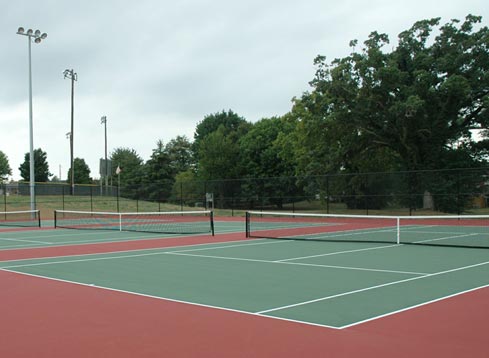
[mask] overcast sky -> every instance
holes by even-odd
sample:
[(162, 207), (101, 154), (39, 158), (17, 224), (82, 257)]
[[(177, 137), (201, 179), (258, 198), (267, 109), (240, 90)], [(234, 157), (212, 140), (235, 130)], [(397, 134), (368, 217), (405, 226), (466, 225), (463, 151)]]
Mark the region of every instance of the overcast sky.
[(453, 18), (462, 19), (468, 14), (483, 15), (483, 25), (488, 25), (489, 7), (486, 0), (418, 0), (404, 1), (382, 0), (359, 1), (355, 0), (332, 1), (324, 0), (211, 0), (146, 0), (22, 1), (0, 0), (0, 148), (8, 157), (14, 179), (20, 179), (19, 167), (29, 149), (28, 82), (28, 37), (16, 35), (18, 27), (39, 29), (49, 36), (39, 44), (32, 44), (34, 146), (47, 152), (50, 172), (65, 180), (70, 163), (70, 148), (66, 133), (70, 131), (70, 110), (71, 82), (63, 77), (64, 69), (73, 69), (79, 77), (75, 85), (75, 111), (74, 152), (76, 157), (85, 159), (94, 178), (99, 178), (99, 159), (104, 156), (104, 129), (100, 121), (101, 116), (107, 116), (109, 155), (115, 148), (124, 147), (133, 149), (146, 161), (160, 138), (166, 143), (178, 135), (185, 135), (191, 140), (196, 126), (206, 115), (230, 109), (251, 122), (267, 117), (283, 115), (291, 109), (291, 99), (309, 89), (308, 83), (314, 75), (313, 59), (319, 54), (326, 56), (328, 61), (349, 54), (349, 41), (357, 38), (361, 44), (372, 31), (387, 33), (394, 44), (398, 34), (418, 20), (441, 16), (443, 24)]

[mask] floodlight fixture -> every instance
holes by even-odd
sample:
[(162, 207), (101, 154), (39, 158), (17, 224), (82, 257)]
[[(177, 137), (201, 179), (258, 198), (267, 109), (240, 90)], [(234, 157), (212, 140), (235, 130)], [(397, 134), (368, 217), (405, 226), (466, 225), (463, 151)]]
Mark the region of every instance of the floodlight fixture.
[(37, 30), (28, 29), (26, 33), (25, 30), (23, 27), (19, 27), (17, 33), (17, 34), (27, 36), (30, 38), (34, 38), (34, 42), (36, 43), (40, 43), (43, 40), (47, 38), (47, 33), (41, 33), (41, 31), (37, 29)]

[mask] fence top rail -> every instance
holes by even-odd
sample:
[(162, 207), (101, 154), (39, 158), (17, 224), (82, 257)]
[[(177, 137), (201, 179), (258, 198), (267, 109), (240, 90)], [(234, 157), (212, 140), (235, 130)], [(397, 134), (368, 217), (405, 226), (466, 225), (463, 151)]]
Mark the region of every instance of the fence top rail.
[(256, 211), (247, 211), (247, 214), (256, 215), (275, 215), (284, 216), (307, 217), (344, 218), (354, 218), (377, 219), (397, 219), (401, 220), (432, 219), (489, 219), (489, 215), (426, 215), (412, 216), (404, 215), (406, 216), (384, 215), (365, 215), (343, 214), (328, 214), (316, 213), (278, 212)]

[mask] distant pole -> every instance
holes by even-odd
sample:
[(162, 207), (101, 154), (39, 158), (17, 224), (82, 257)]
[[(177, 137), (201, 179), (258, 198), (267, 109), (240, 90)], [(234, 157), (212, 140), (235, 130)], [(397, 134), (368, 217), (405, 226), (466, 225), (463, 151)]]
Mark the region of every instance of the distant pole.
[(102, 116), (101, 119), (101, 124), (104, 124), (105, 142), (105, 174), (104, 172), (105, 179), (106, 195), (108, 192), (108, 171), (107, 144), (107, 118), (106, 116)]
[(71, 195), (75, 194), (74, 170), (74, 81), (77, 81), (77, 73), (75, 73), (73, 69), (69, 70), (68, 69), (63, 72), (65, 78), (71, 79), (71, 125), (70, 146), (71, 168), (71, 176), (70, 180), (71, 186)]
[(32, 77), (31, 54), (31, 42), (33, 37), (35, 43), (40, 43), (43, 39), (47, 38), (47, 34), (43, 33), (41, 34), (40, 30), (33, 31), (32, 29), (28, 29), (26, 33), (23, 27), (19, 27), (17, 33), (19, 35), (27, 36), (28, 40), (28, 67), (29, 89), (29, 126), (30, 148), (30, 153), (29, 157), (30, 165), (30, 173), (29, 177), (30, 183), (30, 206), (31, 210), (35, 210), (35, 174), (34, 165), (33, 134), (33, 119), (32, 96)]
[(120, 212), (119, 202), (120, 198), (120, 175), (122, 171), (119, 165), (118, 166), (115, 173), (117, 174), (118, 178), (117, 196), (117, 212)]

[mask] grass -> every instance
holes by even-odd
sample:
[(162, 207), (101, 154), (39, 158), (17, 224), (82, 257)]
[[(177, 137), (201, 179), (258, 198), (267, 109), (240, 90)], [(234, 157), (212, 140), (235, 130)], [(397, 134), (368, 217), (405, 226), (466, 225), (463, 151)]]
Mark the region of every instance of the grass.
[[(116, 197), (100, 196), (95, 197), (85, 196), (77, 196), (45, 195), (36, 197), (36, 208), (40, 210), (42, 218), (47, 219), (53, 217), (54, 210), (94, 211), (109, 212), (117, 212), (118, 210), (122, 212), (140, 212), (163, 211), (195, 210), (195, 208), (166, 203), (160, 203), (120, 198), (119, 202)], [(17, 211), (30, 209), (30, 200), (28, 196), (10, 196), (1, 203), (0, 211)]]

